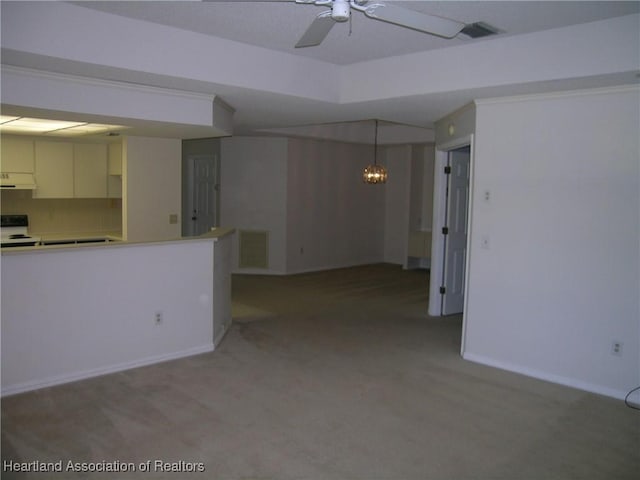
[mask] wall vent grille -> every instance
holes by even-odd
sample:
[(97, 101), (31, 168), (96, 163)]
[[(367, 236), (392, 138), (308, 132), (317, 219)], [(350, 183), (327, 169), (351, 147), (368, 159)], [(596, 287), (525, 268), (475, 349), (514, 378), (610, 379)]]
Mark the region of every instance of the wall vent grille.
[(484, 22), (475, 22), (477, 23), (468, 24), (462, 29), (461, 33), (464, 34), (473, 39), (478, 38), (482, 38), (488, 36), (495, 35), (501, 33), (501, 31), (495, 27), (491, 25)]
[(268, 268), (268, 231), (239, 230), (239, 268), (257, 268), (264, 269)]

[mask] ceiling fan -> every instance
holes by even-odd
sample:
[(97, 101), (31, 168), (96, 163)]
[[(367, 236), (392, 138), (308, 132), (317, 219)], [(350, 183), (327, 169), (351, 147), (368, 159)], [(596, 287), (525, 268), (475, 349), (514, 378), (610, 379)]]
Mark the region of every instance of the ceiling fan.
[(362, 12), (369, 18), (394, 24), (403, 27), (446, 38), (453, 38), (465, 28), (465, 23), (419, 12), (394, 5), (373, 0), (294, 0), (300, 4), (312, 4), (330, 7), (330, 9), (322, 12), (317, 16), (298, 42), (294, 47), (299, 48), (320, 45), (336, 22), (345, 22), (350, 19), (351, 9)]

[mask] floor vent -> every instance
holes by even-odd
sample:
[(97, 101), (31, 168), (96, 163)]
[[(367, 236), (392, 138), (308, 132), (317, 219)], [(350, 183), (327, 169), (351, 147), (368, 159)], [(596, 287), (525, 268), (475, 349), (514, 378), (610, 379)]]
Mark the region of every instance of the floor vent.
[(264, 269), (268, 268), (268, 231), (259, 231), (239, 230), (239, 268), (259, 268)]

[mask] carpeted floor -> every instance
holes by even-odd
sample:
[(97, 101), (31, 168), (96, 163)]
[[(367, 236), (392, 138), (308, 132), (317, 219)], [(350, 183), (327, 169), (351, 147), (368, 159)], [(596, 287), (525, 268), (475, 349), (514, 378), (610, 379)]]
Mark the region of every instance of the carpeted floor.
[[(2, 471), (2, 478), (47, 478), (288, 479), (407, 479), (444, 480), (635, 479), (640, 478), (640, 412), (627, 408), (622, 402), (463, 361), (459, 356), (461, 317), (427, 318), (428, 272), (406, 271), (391, 265), (375, 265), (285, 277), (233, 276), (234, 325), (215, 352), (2, 399), (2, 462), (61, 462), (64, 468), (114, 467), (130, 462), (136, 472), (102, 473), (45, 473), (19, 474)], [(202, 473), (185, 472), (194, 468), (205, 469)]]

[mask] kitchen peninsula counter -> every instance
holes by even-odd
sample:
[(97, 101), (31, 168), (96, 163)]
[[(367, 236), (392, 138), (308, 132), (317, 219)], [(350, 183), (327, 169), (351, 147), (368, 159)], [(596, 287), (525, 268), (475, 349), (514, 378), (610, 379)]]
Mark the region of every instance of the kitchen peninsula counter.
[(235, 232), (235, 228), (223, 227), (218, 227), (199, 236), (191, 237), (182, 237), (174, 239), (155, 240), (145, 241), (123, 241), (121, 232), (107, 232), (103, 233), (89, 232), (39, 234), (42, 243), (51, 242), (62, 242), (56, 244), (5, 248), (1, 250), (2, 256), (15, 254), (54, 251), (64, 249), (93, 248), (105, 248), (136, 245), (172, 243), (210, 239), (216, 241), (231, 235)]
[(231, 240), (234, 228), (218, 228), (201, 236), (148, 242), (118, 242), (7, 248), (2, 250), (1, 275), (2, 332), (1, 336), (2, 368), (2, 396), (9, 395), (141, 366), (213, 351), (231, 325)]

